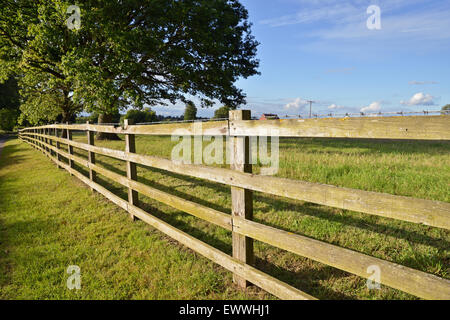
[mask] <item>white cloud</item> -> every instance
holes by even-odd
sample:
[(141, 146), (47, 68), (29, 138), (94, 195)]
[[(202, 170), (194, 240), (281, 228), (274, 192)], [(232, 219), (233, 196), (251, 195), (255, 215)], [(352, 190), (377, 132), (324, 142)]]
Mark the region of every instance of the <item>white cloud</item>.
[(411, 106), (425, 105), (430, 106), (435, 104), (433, 100), (435, 98), (429, 94), (419, 93), (415, 93), (412, 98), (407, 101), (401, 101), (401, 104)]
[(344, 106), (340, 106), (335, 104), (330, 104), (332, 105), (328, 106), (328, 109), (332, 110), (336, 109), (340, 109), (345, 108)]
[(438, 82), (434, 81), (410, 81), (409, 84), (412, 85), (419, 85), (434, 84), (438, 84)]
[(377, 112), (381, 110), (381, 103), (379, 102), (374, 102), (367, 106), (360, 109), (361, 112)]
[(306, 100), (299, 97), (300, 98), (297, 98), (293, 101), (287, 104), (286, 104), (284, 108), (287, 110), (296, 110), (303, 109), (309, 102)]
[(420, 51), (434, 51), (449, 47), (450, 31), (450, 2), (446, 1), (429, 3), (429, 0), (378, 0), (376, 4), (380, 6), (381, 12), (382, 29), (374, 31), (367, 28), (366, 23), (369, 16), (365, 11), (370, 3), (366, 0), (339, 1), (315, 0), (289, 0), (298, 2), (299, 9), (294, 13), (260, 21), (264, 26), (284, 28), (294, 25), (301, 25), (305, 31), (299, 31), (296, 37), (302, 39), (298, 41), (301, 49), (308, 52), (324, 52), (342, 54), (353, 54), (356, 50), (362, 54), (361, 49), (365, 48), (366, 57), (378, 51), (380, 47), (387, 48), (391, 51), (400, 50), (409, 52), (412, 48), (418, 50), (417, 43), (421, 43)]

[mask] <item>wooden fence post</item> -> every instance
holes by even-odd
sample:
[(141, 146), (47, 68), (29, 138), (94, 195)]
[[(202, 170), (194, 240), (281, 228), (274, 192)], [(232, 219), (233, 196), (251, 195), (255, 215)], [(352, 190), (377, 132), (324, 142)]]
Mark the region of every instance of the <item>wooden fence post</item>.
[[(131, 153), (136, 153), (135, 134), (125, 134), (125, 138), (126, 144), (125, 151)], [(127, 176), (129, 179), (137, 181), (137, 172), (136, 163), (129, 161), (126, 162)], [(133, 188), (128, 188), (128, 200), (130, 204), (139, 207), (138, 193), (137, 191), (132, 189)], [(125, 118), (124, 123), (124, 128), (127, 129), (129, 125), (133, 125), (133, 121)], [(130, 212), (130, 218), (135, 221), (136, 217)]]
[[(49, 134), (49, 130), (50, 129), (46, 128), (44, 130), (45, 139), (44, 137), (44, 143), (47, 144), (49, 143), (49, 141), (47, 137)], [(49, 149), (45, 144), (44, 150), (48, 151), (47, 152), (47, 156), (50, 157), (49, 150)]]
[[(94, 132), (92, 131), (87, 130), (87, 137), (88, 143), (89, 145), (94, 146)], [(90, 151), (88, 151), (88, 159), (89, 163), (95, 164), (95, 153)], [(90, 168), (89, 169), (89, 177), (91, 181), (96, 182), (96, 172)], [(89, 121), (87, 121), (86, 124), (89, 125)], [(91, 186), (91, 190), (94, 191), (96, 191), (92, 188)]]
[[(67, 137), (66, 135), (67, 140), (72, 141), (72, 132), (68, 127), (67, 132)], [(68, 146), (68, 151), (69, 155), (73, 155), (74, 154), (73, 150), (73, 146), (69, 145)], [(74, 169), (74, 164), (73, 160), (69, 158), (68, 160), (69, 166), (70, 168)], [(69, 125), (69, 122), (66, 122), (66, 125)]]
[[(43, 146), (42, 141), (43, 143), (43, 138), (42, 136), (38, 139), (40, 140), (40, 144), (39, 146), (43, 151)], [(45, 132), (43, 130), (45, 129), (38, 129), (38, 130), (41, 135)]]
[[(59, 152), (60, 146), (60, 142), (58, 141), (56, 141), (56, 144), (57, 154), (56, 154), (58, 162), (57, 167), (58, 169), (62, 169), (63, 168), (59, 165), (59, 161), (60, 163), (62, 158)], [(59, 138), (58, 133), (59, 130), (56, 127), (54, 130), (55, 137), (58, 138)]]
[[(250, 148), (249, 137), (230, 137), (231, 147), (231, 158), (230, 169), (252, 174), (252, 165), (250, 161)], [(231, 187), (232, 205), (232, 216), (252, 220), (253, 216), (253, 204), (252, 191), (247, 189), (236, 187)], [(234, 232), (232, 234), (232, 249), (234, 257), (247, 264), (252, 265), (254, 261), (253, 239)], [(229, 113), (229, 120), (251, 120), (251, 110), (234, 110)], [(232, 280), (240, 287), (245, 288), (250, 284), (247, 280), (234, 274)]]

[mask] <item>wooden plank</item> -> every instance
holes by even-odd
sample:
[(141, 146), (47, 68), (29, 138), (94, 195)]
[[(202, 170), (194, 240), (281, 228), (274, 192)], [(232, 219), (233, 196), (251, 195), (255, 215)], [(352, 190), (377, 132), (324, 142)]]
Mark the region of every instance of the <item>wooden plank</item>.
[(350, 250), (299, 235), (273, 228), (237, 217), (233, 217), (233, 230), (242, 234), (277, 247), (314, 260), (331, 266), (357, 275), (366, 278), (370, 277), (372, 274), (367, 272), (369, 266), (376, 266), (380, 268), (381, 272), (381, 283), (391, 287), (425, 299), (435, 299), (450, 300), (450, 281), (427, 273), (416, 270)]
[[(135, 136), (134, 134), (125, 134), (125, 151), (128, 153), (136, 153), (136, 149)], [(128, 179), (137, 181), (137, 171), (136, 164), (130, 161), (126, 161), (126, 167), (127, 177)], [(128, 199), (129, 203), (139, 208), (138, 192), (132, 188), (128, 188)], [(127, 130), (133, 123), (130, 119), (124, 119), (124, 129)], [(135, 217), (131, 214), (130, 216), (132, 220), (135, 220)]]
[(230, 121), (230, 135), (235, 136), (255, 136), (267, 134), (273, 134), (283, 137), (317, 137), (340, 138), (366, 138), (389, 139), (410, 139), (433, 140), (450, 140), (450, 115), (443, 115), (439, 116), (374, 117), (356, 118), (343, 118), (339, 119), (335, 118), (321, 119), (303, 119), (252, 121), (242, 121), (238, 120)]
[[(165, 124), (135, 125), (127, 129), (121, 126), (84, 124), (78, 124), (72, 125), (62, 124), (42, 126), (35, 128), (50, 128), (67, 129), (69, 128), (73, 130), (84, 131), (103, 132), (107, 133), (124, 134), (149, 135), (170, 135), (175, 134), (176, 130), (181, 130), (178, 132), (185, 132), (182, 134), (190, 135), (195, 133), (194, 127), (194, 123), (169, 123)], [(206, 121), (202, 123), (202, 134), (209, 136), (224, 136), (228, 135), (228, 121)]]
[(126, 161), (130, 161), (140, 164), (180, 174), (199, 178), (232, 186), (308, 202), (369, 214), (442, 228), (450, 229), (450, 203), (388, 194), (333, 186), (329, 185), (276, 177), (255, 175), (222, 168), (217, 168), (205, 166), (175, 163), (170, 160), (146, 155), (132, 154), (116, 150), (91, 146), (76, 142), (70, 142), (74, 147)]
[[(230, 169), (241, 172), (252, 173), (252, 166), (250, 162), (250, 149), (248, 137), (234, 137), (230, 139), (231, 145), (231, 162)], [(238, 187), (231, 187), (232, 207), (232, 216), (252, 220), (253, 218), (253, 199), (251, 190)], [(247, 264), (254, 265), (254, 256), (253, 239), (240, 234), (233, 231), (232, 236), (232, 247), (233, 257)], [(251, 112), (248, 110), (234, 110), (229, 112), (229, 116), (230, 120), (251, 120)], [(250, 285), (245, 279), (234, 274), (233, 281), (240, 287), (245, 288)]]
[[(295, 300), (317, 300), (314, 297), (260, 271), (253, 267), (242, 262), (203, 242), (179, 230), (139, 208), (130, 204), (105, 188), (87, 178), (80, 173), (64, 163), (59, 163), (59, 165), (78, 178), (87, 185), (98, 192), (117, 205), (163, 233), (176, 240), (182, 244), (228, 270), (248, 280), (270, 293), (282, 299)], [(38, 148), (44, 153), (48, 153), (43, 148)], [(51, 161), (58, 162), (55, 158), (50, 157)]]
[[(203, 123), (204, 135), (255, 136), (269, 132), (276, 132), (283, 137), (303, 137), (356, 138), (401, 139), (444, 140), (450, 140), (450, 115), (441, 115), (437, 116), (416, 116), (374, 117), (311, 119), (268, 120), (262, 121), (257, 120), (253, 121), (230, 121), (229, 126), (227, 121), (211, 121)], [(73, 130), (101, 132), (107, 132), (119, 134), (172, 135), (178, 129), (194, 132), (191, 123), (171, 123), (169, 124), (139, 125), (133, 127), (128, 131), (119, 126), (87, 125), (70, 125)], [(67, 125), (50, 125), (36, 128), (52, 128), (67, 129)]]

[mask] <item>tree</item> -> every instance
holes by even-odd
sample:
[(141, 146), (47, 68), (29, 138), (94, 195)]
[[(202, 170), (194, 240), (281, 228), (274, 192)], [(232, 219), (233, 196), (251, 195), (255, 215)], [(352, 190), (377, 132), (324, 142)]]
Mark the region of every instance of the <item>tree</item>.
[(448, 105), (443, 106), (441, 110), (442, 110), (441, 114), (450, 114), (450, 104), (446, 104)]
[(200, 106), (212, 106), (214, 98), (233, 106), (245, 103), (245, 94), (233, 84), (240, 77), (245, 78), (257, 74), (258, 61), (255, 57), (258, 44), (251, 34), (247, 10), (236, 0), (196, 0), (168, 1), (164, 0), (124, 1), (97, 0), (80, 3), (82, 14), (82, 27), (79, 31), (86, 43), (68, 54), (64, 60), (65, 71), (75, 84), (74, 91), (74, 99), (83, 102), (89, 111), (96, 111), (106, 116), (103, 120), (100, 116), (99, 122), (108, 120), (107, 116), (112, 110), (123, 109), (129, 107), (139, 109), (146, 105), (165, 105), (179, 101), (188, 102), (187, 96), (200, 96)]
[(59, 116), (63, 122), (69, 121), (81, 108), (81, 104), (74, 103), (71, 98), (72, 92), (72, 82), (66, 75), (62, 65), (63, 57), (79, 44), (77, 36), (68, 29), (65, 23), (68, 2), (59, 0), (49, 1), (19, 0), (15, 1), (3, 1), (0, 10), (0, 79), (4, 79), (16, 73), (19, 77), (19, 84), (22, 89), (22, 110), (24, 114), (23, 118), (29, 119), (32, 124), (54, 121)]
[(19, 90), (18, 86), (17, 81), (13, 76), (3, 83), (0, 83), (0, 129), (7, 131), (12, 131), (17, 123), (18, 118), (20, 114), (19, 107)]
[(38, 89), (30, 97), (32, 105), (37, 106), (38, 101), (55, 101), (66, 116), (77, 113), (82, 105), (86, 111), (99, 113), (99, 123), (111, 122), (110, 114), (129, 107), (139, 109), (145, 106), (189, 101), (189, 96), (199, 96), (201, 107), (211, 106), (216, 99), (231, 106), (236, 106), (245, 102), (245, 94), (233, 84), (238, 80), (257, 74), (259, 62), (256, 58), (257, 43), (251, 33), (247, 10), (236, 0), (120, 0), (86, 0), (78, 4), (81, 9), (81, 30), (69, 30), (66, 25), (67, 9), (73, 2), (66, 0), (38, 1), (31, 0), (6, 1), (0, 8), (0, 75), (15, 69), (26, 76), (24, 86)]
[(186, 105), (184, 115), (184, 120), (196, 120), (197, 116), (197, 109), (193, 103), (192, 102), (188, 102)]
[(229, 117), (229, 111), (232, 110), (230, 107), (226, 106), (223, 106), (215, 110), (213, 119), (228, 119)]
[(127, 119), (132, 120), (134, 124), (143, 123), (148, 123), (157, 121), (157, 119), (156, 112), (151, 110), (151, 108), (144, 108), (143, 110), (139, 110), (133, 109), (129, 110), (123, 118), (123, 119)]

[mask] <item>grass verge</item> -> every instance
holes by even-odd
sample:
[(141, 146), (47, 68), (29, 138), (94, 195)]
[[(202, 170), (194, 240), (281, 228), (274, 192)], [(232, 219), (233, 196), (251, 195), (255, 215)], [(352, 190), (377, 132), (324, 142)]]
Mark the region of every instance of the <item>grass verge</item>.
[[(18, 140), (10, 140), (5, 144), (0, 160), (0, 299), (251, 299), (266, 296), (264, 292), (255, 288), (245, 293), (233, 287), (231, 274), (202, 257), (183, 247), (141, 222), (131, 223), (126, 213), (99, 195), (93, 193), (80, 182), (65, 172), (56, 168), (46, 157)], [(66, 283), (69, 276), (66, 272), (70, 264), (81, 267), (81, 290), (68, 290)]]

